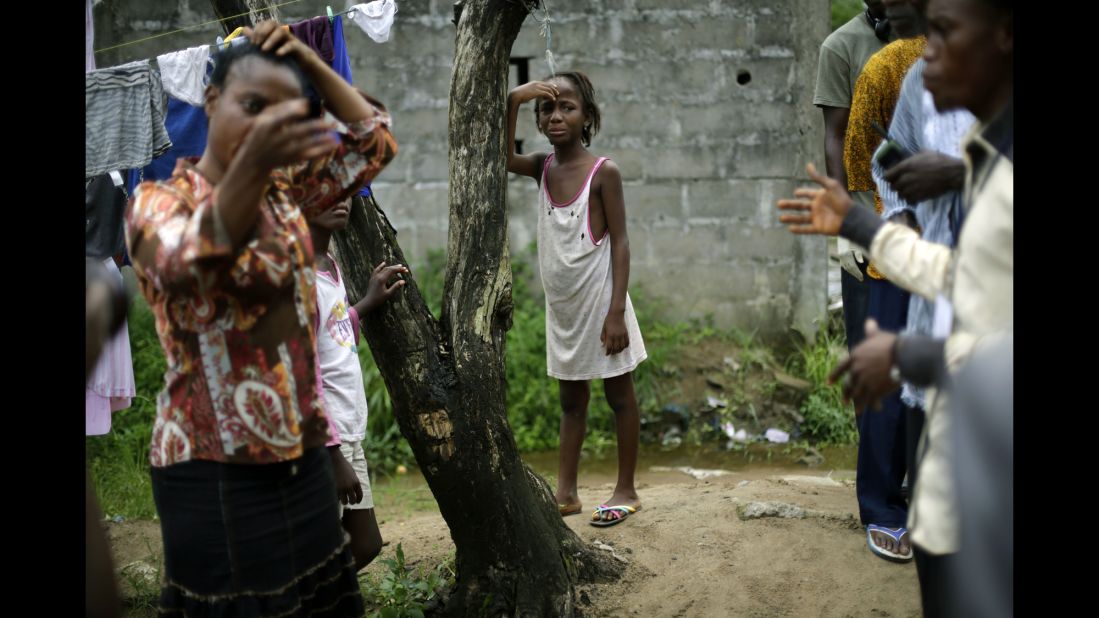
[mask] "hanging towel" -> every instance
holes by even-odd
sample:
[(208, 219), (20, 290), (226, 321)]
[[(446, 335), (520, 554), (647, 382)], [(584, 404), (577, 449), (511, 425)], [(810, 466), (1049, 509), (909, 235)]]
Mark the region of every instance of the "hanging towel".
[(86, 178), (114, 170), (141, 167), (170, 148), (171, 142), (164, 125), (166, 100), (160, 78), (151, 68), (147, 59), (119, 66), (86, 73)]
[(352, 20), (372, 39), (376, 42), (381, 43), (388, 41), (397, 8), (394, 0), (376, 0), (368, 3), (353, 5), (348, 13)]
[(332, 25), (327, 17), (321, 16), (290, 25), (290, 31), (297, 38), (318, 53), (326, 63), (332, 64), (334, 52), (333, 48)]
[(161, 55), (157, 57), (163, 87), (167, 94), (191, 105), (201, 107), (204, 103), (205, 79), (207, 66), (210, 56), (210, 49), (208, 45), (202, 45), (196, 47)]
[(100, 259), (112, 257), (124, 251), (125, 241), (123, 230), (123, 218), (126, 201), (126, 193), (116, 185), (109, 175), (103, 174), (92, 179), (86, 190), (86, 257)]
[(162, 155), (156, 158), (142, 169), (134, 169), (130, 171), (127, 191), (132, 194), (135, 186), (142, 180), (165, 180), (171, 177), (178, 159), (184, 157), (201, 156), (205, 150), (208, 128), (208, 120), (202, 107), (196, 107), (169, 96), (165, 125), (172, 142), (172, 147)]

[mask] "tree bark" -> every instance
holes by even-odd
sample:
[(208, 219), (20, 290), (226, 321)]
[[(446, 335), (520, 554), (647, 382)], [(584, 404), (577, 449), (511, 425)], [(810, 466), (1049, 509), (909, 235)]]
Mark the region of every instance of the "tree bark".
[[(448, 125), (450, 205), (448, 258), (441, 320), (434, 319), (415, 283), (415, 272), (401, 292), (365, 318), (364, 334), (392, 400), (397, 421), (440, 508), (456, 546), (457, 581), (441, 613), (452, 616), (572, 616), (576, 614), (575, 582), (612, 579), (619, 572), (609, 556), (586, 547), (561, 519), (548, 483), (522, 463), (506, 418), (505, 339), (512, 317), (511, 276), (506, 219), (505, 116), (509, 53), (527, 12), (522, 3), (502, 0), (456, 2), (457, 31)], [(334, 246), (351, 298), (361, 298), (373, 266), (380, 262), (407, 264), (393, 228), (374, 199), (355, 197), (348, 228), (336, 234)]]

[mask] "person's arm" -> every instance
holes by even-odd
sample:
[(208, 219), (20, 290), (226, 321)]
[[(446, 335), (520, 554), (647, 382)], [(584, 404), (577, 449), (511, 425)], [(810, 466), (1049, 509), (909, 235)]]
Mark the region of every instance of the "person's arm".
[(626, 299), (630, 270), (630, 249), (627, 231), (623, 191), (620, 170), (613, 161), (607, 160), (602, 165), (597, 174), (600, 181), (600, 195), (605, 216), (611, 249), (612, 289), (611, 303), (604, 321), (601, 337), (607, 355), (617, 354), (629, 346), (629, 339), (625, 321)]
[(844, 141), (850, 112), (850, 108), (822, 106), (824, 119), (825, 133), (825, 162), (827, 175), (839, 181), (842, 186), (847, 186), (847, 178), (844, 166)]
[(336, 145), (334, 140), (323, 131), (324, 125), (319, 121), (298, 122), (308, 112), (304, 101), (289, 101), (266, 109), (255, 122), (211, 196), (213, 221), (219, 232), (224, 231), (232, 247), (240, 247), (248, 237), (259, 215), (261, 203), (274, 168), (330, 152)]
[[(259, 215), (260, 205), (274, 169), (298, 161), (320, 156), (337, 146), (325, 130), (328, 124), (320, 120), (302, 121), (309, 109), (304, 100), (291, 100), (267, 107), (257, 117), (219, 183), (199, 201), (191, 190), (178, 187), (174, 182), (140, 184), (126, 213), (127, 242), (133, 266), (160, 289), (171, 292), (194, 293), (216, 286), (220, 277), (224, 276), (249, 237)], [(293, 275), (289, 270), (276, 273), (272, 270), (267, 275), (284, 280)]]
[(334, 479), (338, 501), (345, 506), (361, 502), (363, 495), (361, 484), (354, 469), (341, 452), (339, 445), (329, 445), (328, 450), (332, 462)]
[[(884, 180), (885, 170), (876, 158), (872, 160), (872, 174), (882, 206), (881, 218), (887, 221), (905, 222), (909, 226), (914, 228), (918, 226), (915, 207), (907, 202), (894, 191), (891, 185)], [(885, 141), (881, 146), (885, 147)]]
[(843, 160), (844, 150), (844, 142), (853, 95), (850, 84), (851, 66), (847, 56), (836, 49), (836, 40), (829, 36), (821, 45), (818, 57), (817, 75), (813, 97), (813, 104), (822, 109), (824, 119), (825, 135), (824, 145), (826, 173), (846, 187), (847, 181)]
[(922, 240), (914, 229), (903, 224), (883, 222), (881, 218), (865, 209), (855, 208), (850, 210), (841, 227), (840, 234), (855, 243), (868, 248), (868, 253), (879, 271), (897, 286), (933, 301), (945, 291), (948, 277), (954, 257), (954, 250), (944, 245)]
[[(291, 55), (297, 60), (324, 100), (326, 108), (347, 127), (347, 133), (341, 134), (331, 149), (300, 158), (287, 168), (286, 189), (307, 217), (314, 216), (354, 195), (363, 185), (371, 182), (397, 154), (397, 144), (389, 129), (393, 122), (381, 103), (358, 91), (344, 80), (311, 49), (272, 20), (257, 25), (254, 31), (245, 29), (253, 43), (268, 51), (273, 50), (280, 56)], [(333, 138), (323, 132), (319, 135), (333, 143)], [(308, 106), (304, 100), (297, 101), (307, 112)], [(333, 128), (320, 121), (324, 130)]]
[(244, 32), (256, 46), (266, 52), (272, 52), (277, 56), (293, 56), (324, 101), (326, 106), (337, 119), (346, 124), (361, 122), (380, 115), (379, 110), (369, 103), (345, 80), (337, 73), (311, 48), (299, 40), (273, 20), (258, 23), (254, 29), (245, 28)]
[(945, 289), (954, 254), (951, 249), (943, 245), (921, 240), (915, 230), (904, 225), (886, 222), (868, 209), (856, 207), (850, 195), (833, 179), (818, 173), (813, 164), (808, 164), (807, 169), (811, 178), (823, 188), (817, 189), (802, 188), (795, 191), (795, 199), (778, 200), (778, 209), (798, 213), (781, 215), (780, 222), (787, 224), (790, 232), (797, 234), (839, 235), (868, 250), (869, 255), (883, 275), (900, 287), (932, 300)]
[[(338, 501), (345, 505), (359, 503), (362, 498), (362, 490), (361, 485), (353, 469), (340, 450), (342, 439), (336, 426), (331, 420), (327, 419), (328, 414), (326, 410), (325, 414), (329, 435), (329, 441), (325, 444), (333, 465), (333, 472)], [(318, 356), (316, 367), (317, 394), (323, 409), (325, 409), (323, 394), (323, 380)]]
[(879, 330), (876, 320), (868, 319), (866, 323), (866, 338), (852, 350), (850, 355), (838, 364), (829, 375), (828, 382), (834, 384), (847, 373), (842, 388), (844, 400), (853, 400), (858, 411), (869, 407), (880, 411), (882, 398), (899, 388), (902, 380), (921, 386), (943, 386), (947, 367), (944, 340), (921, 336), (899, 336), (895, 333)]
[(906, 381), (918, 387), (926, 387), (940, 384), (946, 371), (945, 352), (946, 340), (919, 335), (902, 335), (897, 338), (893, 348), (893, 365), (897, 367), (902, 378)]
[(963, 160), (935, 151), (923, 150), (902, 161), (883, 173), (883, 177), (901, 198), (910, 203), (916, 203), (937, 197), (951, 191), (961, 191), (964, 185), (965, 169)]
[(555, 85), (550, 82), (539, 82), (535, 81), (519, 86), (509, 92), (507, 99), (508, 110), (507, 125), (507, 168), (509, 172), (531, 177), (537, 180), (541, 177), (542, 165), (547, 157), (546, 153), (519, 154), (515, 153), (515, 133), (519, 107), (525, 103), (540, 97), (556, 98), (558, 91)]
[(147, 182), (137, 187), (133, 200), (127, 210), (125, 230), (131, 259), (135, 271), (150, 280), (156, 288), (171, 293), (191, 294), (215, 286), (220, 276), (227, 272), (235, 253), (232, 241), (216, 210), (220, 192), (216, 189), (198, 202), (190, 192), (179, 191), (171, 184)]

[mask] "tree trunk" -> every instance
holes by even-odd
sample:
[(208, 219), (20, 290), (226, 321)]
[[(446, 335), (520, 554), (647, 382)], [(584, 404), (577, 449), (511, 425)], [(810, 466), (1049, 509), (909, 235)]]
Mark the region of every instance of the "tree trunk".
[[(365, 336), (390, 395), (401, 432), (408, 441), (456, 543), (457, 582), (443, 610), (446, 615), (574, 616), (576, 612), (575, 582), (612, 579), (619, 571), (607, 555), (589, 548), (562, 522), (548, 483), (522, 463), (506, 417), (505, 336), (511, 325), (512, 306), (506, 211), (505, 104), (510, 50), (527, 12), (521, 3), (508, 0), (478, 0), (455, 3), (457, 32), (449, 111), (450, 211), (447, 271), (441, 320), (434, 319), (415, 283), (415, 274), (401, 292), (365, 318)], [(351, 298), (361, 298), (373, 266), (380, 262), (407, 264), (393, 228), (374, 200), (355, 197), (348, 228), (335, 235), (335, 248)]]

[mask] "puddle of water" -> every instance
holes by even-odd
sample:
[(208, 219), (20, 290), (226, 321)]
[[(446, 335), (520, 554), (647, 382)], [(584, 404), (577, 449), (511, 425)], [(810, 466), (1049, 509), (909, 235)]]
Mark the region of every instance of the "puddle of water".
[[(720, 469), (732, 472), (740, 478), (757, 478), (780, 474), (797, 474), (818, 476), (831, 475), (834, 479), (853, 478), (857, 459), (857, 446), (818, 448), (825, 461), (816, 468), (797, 463), (797, 459), (804, 455), (804, 449), (780, 445), (753, 444), (742, 450), (726, 451), (713, 444), (700, 446), (682, 446), (668, 450), (652, 445), (642, 445), (638, 460), (637, 481), (639, 485), (652, 484), (694, 482), (693, 478), (679, 471), (655, 471), (651, 468), (666, 468), (689, 467), (699, 469)], [(597, 455), (585, 453), (580, 464), (580, 485), (587, 486), (614, 483), (617, 477), (616, 450), (612, 447)], [(375, 484), (379, 490), (417, 498), (412, 508), (425, 506), (418, 503), (433, 500), (421, 474), (414, 469), (407, 474), (391, 478), (378, 479)], [(557, 471), (557, 450), (522, 454), (524, 461), (553, 484)]]
[[(637, 477), (638, 483), (690, 482), (693, 478), (679, 471), (656, 470), (652, 468), (668, 468), (689, 467), (697, 469), (718, 469), (730, 471), (744, 477), (758, 477), (784, 473), (817, 474), (824, 475), (832, 471), (853, 471), (857, 458), (857, 447), (818, 449), (826, 460), (819, 466), (811, 468), (797, 462), (804, 454), (804, 449), (778, 445), (754, 444), (740, 450), (726, 451), (713, 444), (699, 446), (682, 446), (667, 450), (651, 445), (642, 445), (638, 458)], [(597, 456), (583, 456), (580, 465), (580, 484), (591, 485), (616, 482), (617, 474), (616, 450), (612, 447)], [(540, 474), (547, 477), (556, 477), (558, 451), (523, 454), (524, 461)]]

